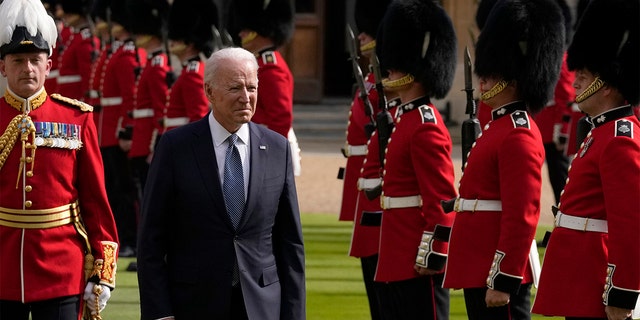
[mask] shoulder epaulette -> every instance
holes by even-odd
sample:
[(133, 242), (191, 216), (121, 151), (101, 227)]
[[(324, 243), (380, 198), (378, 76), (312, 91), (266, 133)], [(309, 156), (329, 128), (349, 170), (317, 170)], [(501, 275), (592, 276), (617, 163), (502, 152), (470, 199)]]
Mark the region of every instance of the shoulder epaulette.
[(422, 117), (422, 123), (437, 123), (437, 119), (435, 116), (433, 108), (428, 105), (423, 105), (419, 107)]
[(511, 117), (514, 128), (526, 128), (530, 129), (530, 124), (529, 120), (528, 115), (526, 112), (522, 111), (517, 111), (512, 113), (511, 112)]
[(633, 124), (628, 120), (622, 119), (615, 121), (616, 125), (615, 136), (625, 136), (631, 138), (633, 138)]
[(81, 111), (86, 112), (93, 112), (93, 106), (78, 100), (62, 96), (62, 95), (55, 93), (50, 95), (51, 98), (57, 102), (70, 106), (78, 107)]
[(151, 66), (158, 66), (163, 67), (165, 63), (164, 60), (164, 56), (162, 55), (156, 55), (152, 58), (151, 62)]
[(277, 61), (276, 56), (274, 51), (266, 51), (261, 54), (262, 60), (264, 64), (277, 64)]
[(185, 68), (185, 71), (188, 72), (196, 72), (199, 70), (200, 62), (201, 61), (195, 60), (188, 62), (188, 63)]

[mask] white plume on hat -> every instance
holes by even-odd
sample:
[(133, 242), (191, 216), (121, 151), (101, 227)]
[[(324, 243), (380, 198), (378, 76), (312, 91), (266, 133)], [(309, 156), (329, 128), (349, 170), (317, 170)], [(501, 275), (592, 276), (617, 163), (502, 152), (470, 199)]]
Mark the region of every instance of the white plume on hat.
[(0, 46), (10, 43), (15, 29), (19, 26), (24, 26), (31, 36), (36, 36), (39, 30), (43, 38), (51, 48), (55, 47), (58, 34), (54, 20), (48, 15), (41, 1), (37, 0), (3, 0), (0, 4)]

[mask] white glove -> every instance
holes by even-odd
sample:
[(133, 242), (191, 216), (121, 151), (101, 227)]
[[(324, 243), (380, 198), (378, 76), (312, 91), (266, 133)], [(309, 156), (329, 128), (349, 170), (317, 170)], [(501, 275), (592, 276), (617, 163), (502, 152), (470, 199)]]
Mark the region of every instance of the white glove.
[(84, 295), (83, 299), (86, 300), (87, 307), (91, 310), (92, 315), (96, 315), (104, 309), (111, 295), (111, 291), (109, 287), (98, 284), (92, 282), (88, 282), (85, 288)]

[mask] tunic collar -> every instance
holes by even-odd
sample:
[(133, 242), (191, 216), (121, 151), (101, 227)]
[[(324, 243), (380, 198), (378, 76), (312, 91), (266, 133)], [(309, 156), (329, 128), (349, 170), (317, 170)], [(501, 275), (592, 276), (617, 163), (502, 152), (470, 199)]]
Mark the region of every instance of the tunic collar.
[(430, 104), (430, 100), (428, 96), (424, 96), (415, 99), (404, 104), (398, 107), (397, 115), (400, 116), (405, 113), (409, 112), (416, 109), (421, 106)]
[(30, 97), (24, 98), (20, 97), (14, 93), (8, 88), (6, 90), (4, 96), (6, 102), (15, 109), (22, 113), (27, 114), (41, 106), (45, 102), (47, 98), (47, 94), (43, 86), (40, 90)]
[(608, 122), (629, 116), (633, 115), (633, 111), (630, 105), (627, 105), (611, 109), (592, 118), (589, 118), (588, 120), (594, 128), (602, 125)]
[(499, 108), (492, 111), (492, 120), (496, 120), (504, 116), (505, 115), (510, 114), (516, 111), (526, 111), (526, 105), (521, 101), (517, 101), (506, 104)]

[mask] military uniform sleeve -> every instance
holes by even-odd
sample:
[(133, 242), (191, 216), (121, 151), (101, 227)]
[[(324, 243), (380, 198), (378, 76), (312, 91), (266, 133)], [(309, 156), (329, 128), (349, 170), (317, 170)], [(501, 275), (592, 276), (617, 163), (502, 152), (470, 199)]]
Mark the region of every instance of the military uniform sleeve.
[(82, 138), (83, 146), (78, 152), (78, 166), (76, 170), (78, 196), (80, 207), (80, 214), (83, 220), (96, 264), (101, 261), (102, 265), (96, 267), (94, 271), (98, 271), (98, 281), (112, 288), (116, 287), (115, 282), (118, 242), (117, 231), (105, 189), (104, 169), (98, 144), (96, 130), (91, 113), (86, 113), (82, 131)]
[(517, 292), (527, 265), (528, 256), (540, 215), (541, 171), (544, 159), (544, 150), (541, 142), (534, 133), (536, 128), (514, 128), (507, 136), (499, 149), (497, 164), (499, 168), (500, 198), (502, 202), (502, 210), (500, 222), (500, 233), (492, 269), (488, 271), (488, 288), (510, 293)]
[(259, 69), (258, 103), (258, 107), (263, 109), (259, 111), (264, 115), (262, 117), (266, 122), (262, 124), (286, 137), (292, 125), (293, 117), (293, 113), (292, 88), (290, 82), (289, 75), (279, 68), (274, 64), (265, 64)]
[(640, 143), (636, 140), (626, 137), (615, 137), (607, 146), (600, 160), (600, 170), (605, 202), (608, 231), (608, 247), (609, 251), (607, 276), (604, 290), (603, 299), (606, 305), (633, 310), (640, 291), (640, 233), (638, 229), (640, 225), (640, 165)]
[(186, 112), (190, 122), (199, 120), (209, 112), (209, 102), (204, 91), (204, 81), (200, 73), (183, 70), (185, 79), (183, 79), (185, 88), (189, 88), (189, 90), (182, 90), (182, 99), (186, 108)]

